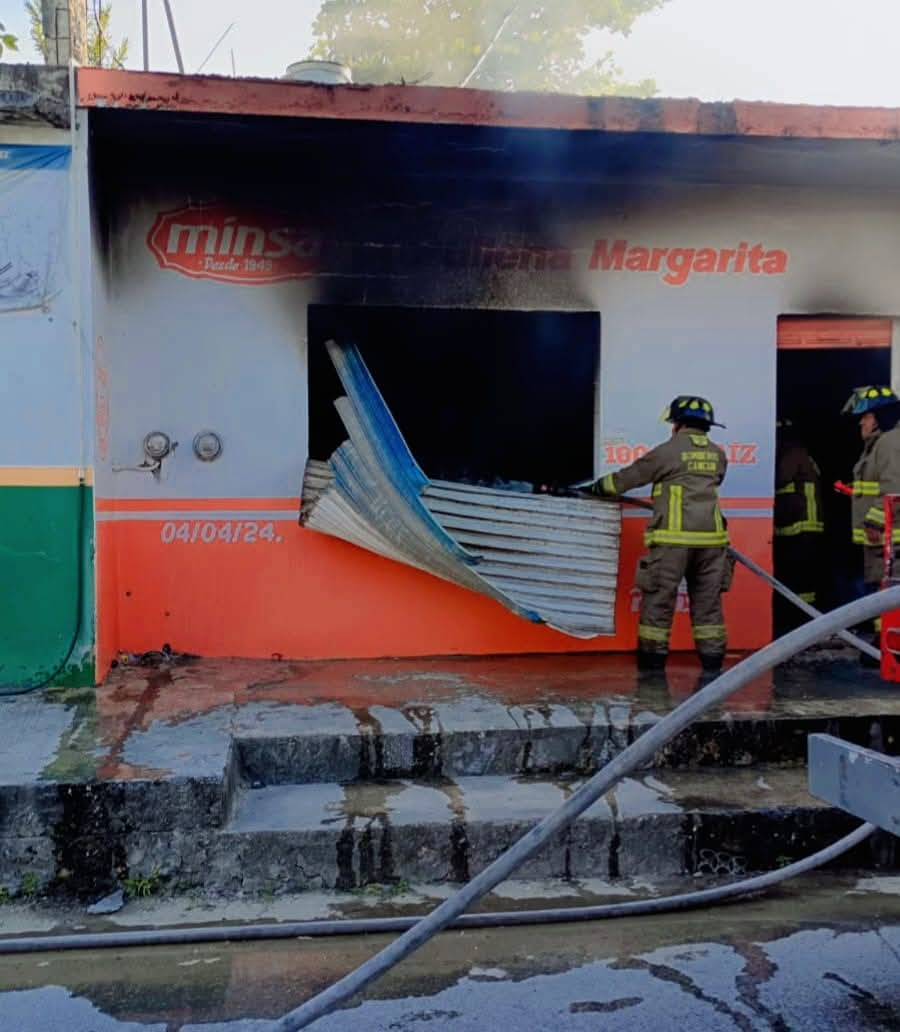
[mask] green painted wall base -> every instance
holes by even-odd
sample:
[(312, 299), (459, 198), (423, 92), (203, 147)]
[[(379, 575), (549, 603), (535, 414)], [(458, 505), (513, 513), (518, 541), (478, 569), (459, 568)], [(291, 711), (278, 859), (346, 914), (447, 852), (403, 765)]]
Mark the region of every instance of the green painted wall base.
[(0, 692), (45, 684), (80, 686), (94, 683), (94, 634), (93, 489), (88, 486), (0, 486)]

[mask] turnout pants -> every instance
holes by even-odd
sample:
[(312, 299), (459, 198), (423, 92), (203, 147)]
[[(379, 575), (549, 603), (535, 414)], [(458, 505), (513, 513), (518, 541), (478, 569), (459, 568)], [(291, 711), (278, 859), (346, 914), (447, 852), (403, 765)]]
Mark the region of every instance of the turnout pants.
[(676, 608), (678, 590), (682, 579), (686, 580), (689, 597), (693, 635), (696, 649), (701, 656), (720, 657), (726, 652), (727, 638), (722, 606), (722, 593), (728, 589), (733, 571), (733, 561), (724, 547), (706, 548), (659, 545), (650, 548), (649, 554), (641, 559), (636, 583), (642, 594), (638, 635), (639, 651), (665, 656), (668, 652), (671, 628)]
[[(805, 533), (781, 537), (776, 536), (774, 540), (774, 555), (775, 575), (805, 601), (811, 605), (817, 606), (817, 586), (820, 575), (823, 535), (816, 533)], [(806, 622), (809, 618), (797, 607), (778, 593), (773, 593), (773, 605), (774, 636), (779, 637)]]
[[(863, 577), (868, 593), (880, 589), (884, 576), (884, 554), (882, 545), (873, 546), (865, 545), (863, 549)], [(898, 549), (895, 543), (893, 566), (894, 576), (900, 575), (900, 568), (898, 568)]]
[[(883, 547), (865, 545), (863, 549), (863, 577), (866, 593), (870, 594), (881, 589), (885, 571)], [(896, 543), (894, 547), (893, 576), (900, 576), (900, 557)], [(878, 635), (881, 630), (882, 620), (879, 616), (872, 622), (871, 626)]]

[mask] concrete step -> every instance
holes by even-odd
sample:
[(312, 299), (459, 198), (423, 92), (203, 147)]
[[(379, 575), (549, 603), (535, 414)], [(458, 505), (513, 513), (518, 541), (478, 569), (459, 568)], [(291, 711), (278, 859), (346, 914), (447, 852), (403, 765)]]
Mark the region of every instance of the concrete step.
[[(441, 702), (394, 707), (371, 705), (364, 709), (329, 706), (296, 707), (257, 715), (253, 722), (243, 722), (232, 728), (239, 768), (247, 782), (258, 785), (343, 782), (404, 778), (425, 779), (499, 775), (591, 775), (649, 729), (669, 710), (670, 704), (655, 711), (626, 700), (507, 705), (477, 694)], [(771, 712), (728, 710), (714, 712), (696, 723), (656, 755), (652, 768), (697, 769), (708, 767), (741, 767), (757, 764), (796, 766), (806, 762), (806, 737), (813, 732), (827, 732), (857, 744), (893, 753), (900, 743), (900, 716), (876, 697), (849, 707), (846, 700), (788, 700)]]
[[(252, 893), (274, 883), (289, 891), (312, 888), (349, 890), (374, 883), (465, 881), (487, 866), (540, 818), (553, 810), (581, 783), (577, 780), (485, 776), (453, 779), (267, 786), (240, 790), (229, 821), (214, 848), (230, 855), (241, 874), (241, 888)], [(516, 878), (649, 878), (709, 874), (738, 877), (748, 870), (763, 870), (812, 853), (847, 833), (857, 822), (808, 796), (805, 771), (790, 769), (720, 770), (699, 773), (655, 771), (628, 779), (520, 868)]]
[[(66, 898), (98, 899), (131, 878), (148, 879), (168, 893), (184, 889), (264, 893), (281, 889), (284, 878), (297, 889), (403, 878), (459, 878), (479, 869), (544, 811), (526, 805), (543, 778), (548, 801), (571, 789), (571, 778), (591, 774), (697, 689), (698, 667), (691, 657), (672, 656), (665, 678), (637, 677), (631, 655), (301, 663), (231, 660), (187, 660), (123, 667), (98, 691), (64, 690), (0, 700), (5, 743), (0, 752), (0, 886), (12, 894), (31, 884)], [(798, 801), (785, 815), (779, 790), (771, 803), (720, 796), (729, 774), (758, 778), (749, 765), (768, 762), (767, 780), (792, 773), (801, 784), (808, 732), (823, 730), (890, 753), (899, 751), (900, 693), (871, 672), (829, 656), (785, 669), (744, 689), (665, 749), (636, 781), (652, 776), (682, 791), (664, 810), (589, 817), (532, 864), (557, 875), (596, 868), (601, 873), (677, 868), (692, 873), (711, 860), (705, 848), (762, 868), (803, 851), (783, 848), (784, 835), (803, 841), (830, 838), (832, 816)], [(263, 813), (264, 788), (284, 788), (290, 798), (302, 784), (330, 795), (333, 807), (316, 809), (309, 794), (294, 808), (320, 814), (312, 823), (240, 832), (236, 826), (247, 811)], [(466, 803), (491, 785), (466, 786), (478, 778), (522, 781), (531, 787), (510, 797), (495, 821)], [(413, 799), (447, 799), (441, 819), (402, 822), (391, 801)], [(376, 801), (358, 813), (344, 801), (367, 791)], [(696, 793), (688, 792), (688, 774), (698, 777)]]

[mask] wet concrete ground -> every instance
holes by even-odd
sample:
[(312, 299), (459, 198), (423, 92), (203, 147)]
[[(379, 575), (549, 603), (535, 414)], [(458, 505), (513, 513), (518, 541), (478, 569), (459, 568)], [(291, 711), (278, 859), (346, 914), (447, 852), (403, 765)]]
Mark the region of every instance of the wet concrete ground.
[[(97, 690), (48, 692), (0, 700), (0, 720), (8, 746), (0, 755), (0, 888), (10, 895), (49, 892), (94, 900), (135, 878), (160, 877), (167, 890), (264, 893), (271, 884), (293, 891), (401, 880), (466, 880), (540, 816), (697, 688), (699, 671), (693, 656), (673, 656), (666, 678), (638, 678), (632, 655), (560, 656), (313, 663), (172, 658), (157, 654), (122, 666)], [(893, 753), (900, 738), (900, 692), (843, 654), (813, 655), (748, 686), (657, 754), (653, 774), (628, 783), (586, 817), (574, 843), (559, 840), (525, 876), (578, 877), (599, 870), (620, 876), (698, 871), (699, 855), (709, 850), (760, 868), (804, 855), (847, 832), (842, 814), (823, 811), (804, 791), (805, 735), (822, 730)]]
[[(358, 1002), (312, 1026), (322, 1032), (488, 1032), (515, 1027), (516, 1032), (564, 1030), (719, 1032), (857, 1032), (900, 1028), (900, 878), (852, 878), (821, 875), (797, 881), (774, 897), (707, 911), (579, 925), (444, 934), (397, 968)], [(385, 936), (359, 938), (0, 957), (0, 1029), (21, 1032), (263, 1032), (275, 1018), (343, 975), (389, 941)]]
[[(171, 776), (220, 777), (232, 736), (298, 733), (353, 734), (454, 731), (561, 726), (584, 723), (584, 707), (609, 703), (611, 721), (642, 714), (663, 715), (697, 690), (699, 669), (693, 656), (673, 655), (665, 678), (638, 678), (631, 655), (607, 655), (310, 662), (160, 659), (120, 666), (99, 689), (53, 691), (0, 699), (5, 746), (0, 756), (0, 786), (43, 782), (124, 781)], [(737, 692), (724, 708), (725, 715), (779, 717), (900, 714), (900, 691), (841, 652), (787, 666)]]

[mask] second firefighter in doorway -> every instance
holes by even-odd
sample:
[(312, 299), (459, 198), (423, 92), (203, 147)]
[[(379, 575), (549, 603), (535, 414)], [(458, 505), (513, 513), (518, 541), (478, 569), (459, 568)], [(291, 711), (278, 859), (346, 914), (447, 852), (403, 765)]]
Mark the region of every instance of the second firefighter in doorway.
[[(776, 445), (774, 525), (774, 558), (776, 575), (808, 604), (816, 605), (824, 532), (822, 518), (821, 475), (818, 467), (789, 419), (780, 419), (777, 424)], [(776, 638), (792, 630), (807, 620), (803, 613), (779, 594), (774, 595), (774, 621)]]
[(594, 494), (616, 496), (651, 483), (654, 511), (644, 537), (650, 553), (641, 559), (636, 586), (642, 591), (638, 639), (638, 666), (645, 671), (664, 668), (679, 587), (683, 579), (687, 582), (694, 642), (705, 671), (715, 673), (722, 668), (727, 642), (721, 595), (729, 587), (734, 565), (728, 553), (728, 534), (719, 505), (718, 490), (726, 474), (727, 460), (724, 451), (709, 440), (708, 432), (715, 423), (712, 405), (704, 398), (684, 394), (674, 399), (662, 416), (673, 425), (671, 438), (623, 470), (604, 476), (593, 485)]
[[(853, 542), (863, 546), (863, 577), (867, 592), (879, 589), (884, 574), (883, 541), (885, 523), (884, 494), (900, 494), (900, 400), (888, 386), (871, 386), (858, 389), (846, 403), (843, 411), (859, 418), (860, 433), (863, 441), (863, 451), (853, 471), (852, 526)], [(900, 543), (900, 529), (893, 529), (893, 543)], [(898, 506), (894, 517), (900, 514)]]

